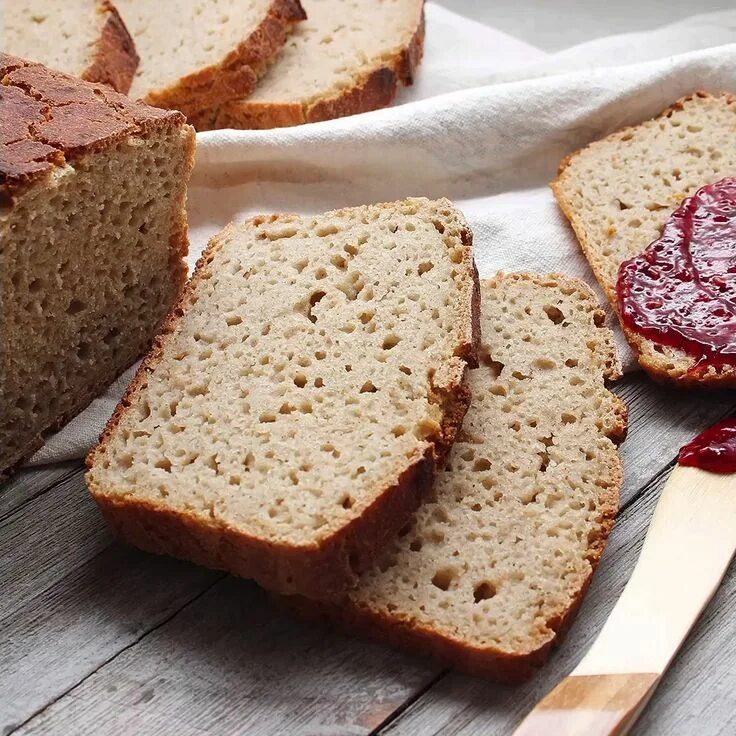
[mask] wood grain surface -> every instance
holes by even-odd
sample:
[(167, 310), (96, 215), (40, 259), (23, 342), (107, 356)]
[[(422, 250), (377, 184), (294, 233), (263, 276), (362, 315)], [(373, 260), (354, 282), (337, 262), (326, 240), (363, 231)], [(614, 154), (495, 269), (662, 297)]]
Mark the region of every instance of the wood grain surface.
[[(148, 555), (113, 542), (85, 488), (80, 465), (25, 471), (0, 491), (3, 513), (0, 517), (0, 733), (5, 734), (196, 734), (295, 734), (301, 736), (392, 734), (508, 734), (547, 691), (573, 669), (594, 637), (629, 576), (661, 484), (681, 444), (708, 425), (736, 409), (732, 394), (689, 396), (653, 386), (647, 379), (637, 375), (621, 382), (616, 390), (629, 402), (632, 432), (623, 447), (626, 481), (620, 519), (580, 615), (560, 650), (534, 680), (518, 688), (504, 688), (446, 671), (434, 663), (291, 618), (254, 585), (180, 562)], [(695, 722), (700, 736), (733, 733), (736, 728), (736, 639), (729, 624), (728, 601), (736, 592), (730, 575), (642, 718), (636, 734), (687, 734)]]

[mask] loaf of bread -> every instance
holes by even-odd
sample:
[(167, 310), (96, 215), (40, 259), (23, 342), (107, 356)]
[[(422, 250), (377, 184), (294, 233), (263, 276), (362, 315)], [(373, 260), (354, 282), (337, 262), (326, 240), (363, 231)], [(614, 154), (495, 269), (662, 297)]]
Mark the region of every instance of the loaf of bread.
[(306, 0), (304, 4), (308, 19), (299, 25), (278, 58), (249, 97), (230, 102), (216, 111), (206, 111), (193, 121), (198, 129), (217, 128), (275, 128), (335, 118), (385, 107), (392, 102), (400, 85), (411, 84), (423, 51), (424, 31), (423, 0), (399, 0), (377, 3), (354, 0)]
[(274, 215), (231, 226), (212, 240), (176, 310), (89, 459), (88, 485), (115, 533), (132, 544), (252, 578), (275, 591), (322, 594), (346, 588), (410, 516), (426, 490), (434, 469), (453, 441), (470, 399), (463, 381), (467, 365), (475, 361), (478, 332), (478, 295), (470, 232), (461, 214), (447, 201), (413, 200), (340, 210), (313, 217)]
[(623, 469), (615, 446), (626, 434), (626, 407), (603, 384), (620, 373), (611, 332), (603, 326), (604, 316), (586, 284), (558, 275), (507, 274), (482, 283), (480, 367), (468, 373), (472, 400), (462, 429), (431, 494), (370, 571), (362, 575), (356, 590), (325, 601), (290, 600), (305, 612), (325, 614), (382, 641), (428, 653), (461, 670), (502, 681), (518, 681), (530, 675), (545, 658), (574, 615), (602, 553), (617, 511)]
[(59, 426), (86, 406), (104, 387), (148, 349), (159, 324), (179, 294), (185, 278), (183, 256), (187, 250), (186, 186), (194, 156), (194, 132), (179, 113), (159, 110), (134, 102), (102, 85), (88, 83), (0, 53), (0, 395), (0, 476), (40, 446), (44, 432)]
[[(736, 148), (734, 144), (736, 96), (698, 93), (676, 103), (657, 118), (609, 136), (572, 155), (561, 164), (559, 176), (551, 186), (562, 209), (570, 221), (596, 277), (613, 305), (618, 308), (616, 290), (619, 268), (624, 261), (641, 253), (660, 236), (664, 225), (685, 197), (690, 196), (703, 186), (733, 175), (736, 170)], [(684, 386), (736, 386), (736, 366), (713, 366), (693, 371), (699, 360), (680, 349), (652, 341), (624, 326), (624, 330), (644, 369), (657, 380), (666, 380)]]
[(161, 107), (180, 110), (194, 119), (196, 114), (252, 92), (258, 79), (283, 46), (294, 24), (306, 17), (298, 0), (221, 0), (217, 2), (206, 0), (168, 0), (164, 2), (143, 2), (139, 0), (119, 0), (118, 7), (134, 39), (141, 60), (130, 91), (131, 96)]
[(3, 3), (0, 30), (2, 34), (2, 51), (15, 56), (33, 60), (56, 70), (90, 81), (103, 83), (124, 94), (129, 90), (139, 60), (132, 40), (114, 5), (106, 0), (8, 0)]

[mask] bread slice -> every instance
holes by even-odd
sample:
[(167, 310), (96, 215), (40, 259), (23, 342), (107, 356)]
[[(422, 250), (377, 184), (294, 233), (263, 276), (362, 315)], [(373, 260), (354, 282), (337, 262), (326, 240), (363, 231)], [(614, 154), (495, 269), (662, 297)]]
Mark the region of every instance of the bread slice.
[(114, 5), (107, 0), (32, 0), (7, 0), (2, 7), (2, 50), (6, 53), (38, 62), (57, 70), (85, 80), (107, 84), (117, 91), (125, 93), (129, 90), (139, 60), (132, 40)]
[(423, 0), (396, 0), (392, 2), (368, 3), (357, 0), (308, 0), (304, 3), (309, 20), (299, 25), (275, 63), (249, 97), (231, 102), (221, 107), (214, 117), (205, 115), (193, 121), (198, 128), (276, 128), (336, 118), (385, 107), (393, 101), (399, 86), (411, 84), (423, 52), (424, 30)]
[(121, 13), (135, 41), (141, 60), (129, 95), (162, 107), (180, 110), (189, 116), (252, 92), (258, 79), (282, 47), (294, 24), (306, 17), (298, 0), (192, 0), (186, 3), (169, 1), (156, 3), (137, 0), (116, 0)]
[(194, 156), (194, 132), (179, 113), (159, 110), (134, 102), (102, 85), (88, 83), (0, 53), (0, 343), (0, 476), (41, 445), (44, 431), (58, 427), (86, 406), (101, 390), (148, 349), (160, 323), (182, 290), (186, 269), (183, 258), (187, 249), (186, 186)]
[(603, 326), (604, 317), (587, 285), (560, 275), (503, 274), (481, 284), (481, 366), (468, 373), (472, 402), (443, 472), (438, 473), (432, 494), (384, 553), (377, 566), (362, 576), (358, 587), (346, 595), (319, 602), (302, 600), (290, 601), (310, 613), (324, 613), (382, 641), (428, 653), (461, 670), (502, 681), (521, 681), (542, 663), (576, 611), (602, 553), (617, 510), (623, 470), (615, 445), (626, 433), (626, 409), (622, 402), (605, 388), (604, 380), (618, 377), (620, 370), (611, 332)]
[(478, 336), (478, 292), (469, 230), (461, 214), (446, 200), (413, 200), (340, 210), (313, 217), (274, 215), (231, 226), (212, 240), (186, 293), (89, 459), (88, 485), (117, 536), (150, 551), (165, 553), (248, 577), (276, 591), (322, 594), (346, 588), (417, 507), (435, 467), (452, 443), (470, 399), (463, 382), (467, 365), (475, 362)]
[[(563, 211), (570, 221), (596, 277), (613, 305), (617, 306), (616, 287), (619, 268), (624, 261), (644, 251), (661, 233), (663, 226), (684, 198), (690, 196), (703, 186), (733, 175), (736, 170), (736, 148), (733, 143), (736, 132), (736, 97), (727, 94), (713, 95), (701, 92), (680, 100), (654, 119), (611, 135), (572, 155), (563, 162), (552, 188)], [(654, 378), (685, 386), (736, 386), (736, 366), (727, 366), (692, 372), (698, 361), (682, 350), (656, 343), (624, 327), (627, 338), (637, 353), (641, 366)]]

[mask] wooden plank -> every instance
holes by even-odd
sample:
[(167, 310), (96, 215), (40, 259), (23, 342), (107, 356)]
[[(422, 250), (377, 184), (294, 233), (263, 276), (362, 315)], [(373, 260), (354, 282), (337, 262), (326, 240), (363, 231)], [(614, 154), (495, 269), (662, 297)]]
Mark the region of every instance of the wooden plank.
[[(47, 732), (59, 732), (50, 713), (65, 712), (64, 718), (73, 718), (86, 683), (82, 681), (101, 666), (100, 677), (116, 664), (119, 651), (133, 672), (145, 671), (145, 660), (162, 661), (154, 650), (163, 644), (158, 631), (150, 635), (157, 644), (149, 651), (147, 634), (217, 580), (217, 574), (110, 545), (109, 535), (83, 484), (81, 471), (16, 510), (0, 529), (0, 574), (8, 583), (0, 617), (7, 628), (0, 635), (0, 661), (12, 664), (0, 673), (0, 692), (14, 693), (0, 708), (0, 729), (30, 719), (29, 727)], [(234, 604), (224, 582), (205, 597), (208, 602), (190, 622), (192, 639), (214, 636), (212, 626), (233, 629), (226, 634), (268, 639), (272, 661), (250, 655), (236, 666), (244, 688), (237, 687), (230, 712), (225, 701), (220, 705), (222, 721), (236, 723), (246, 702), (255, 722), (279, 724), (298, 733), (352, 733), (365, 733), (422, 692), (441, 670), (415, 658), (294, 623), (280, 625), (294, 632), (296, 652), (324, 649), (329, 677), (324, 682), (294, 661), (289, 637), (266, 626), (270, 610), (251, 586), (242, 589), (243, 606), (255, 606), (262, 620), (249, 635), (242, 634), (237, 617), (224, 622), (211, 611), (231, 611)], [(629, 499), (640, 480), (654, 476), (690, 434), (727, 412), (723, 401), (714, 395), (694, 398), (654, 388), (646, 379), (636, 377), (623, 381), (620, 392), (631, 403), (632, 427), (629, 440), (624, 446)], [(169, 697), (152, 699), (141, 716), (142, 733), (177, 719), (186, 690), (186, 677), (206, 683), (212, 678), (211, 663), (201, 650), (189, 657), (190, 644), (179, 641), (182, 673)], [(315, 712), (310, 716), (305, 704), (294, 721), (251, 681), (271, 666), (285, 678), (300, 677), (289, 692), (296, 699), (313, 688), (328, 694), (310, 696)], [(383, 688), (382, 710), (368, 713), (376, 682)], [(340, 683), (340, 671), (364, 695), (349, 697)], [(59, 704), (37, 719), (32, 716), (59, 697)], [(119, 717), (110, 711), (96, 717), (112, 719)], [(239, 638), (232, 647), (245, 647)], [(367, 656), (367, 664), (355, 668)], [(341, 697), (328, 695), (332, 689)]]
[[(498, 686), (454, 673), (443, 678), (400, 717), (380, 731), (381, 736), (427, 736), (435, 734), (469, 736), (510, 733), (542, 697), (577, 664), (589, 647), (619, 596), (634, 566), (660, 490), (667, 478), (663, 475), (623, 513), (577, 620), (560, 649), (532, 681), (515, 688)], [(701, 736), (723, 736), (736, 732), (736, 639), (733, 635), (731, 607), (736, 590), (736, 576), (732, 570), (658, 689), (634, 732), (638, 734), (697, 734)]]
[(25, 469), (21, 470), (5, 483), (0, 485), (0, 521), (9, 516), (16, 509), (71, 475), (81, 467), (81, 462), (70, 462)]
[(0, 578), (3, 582), (0, 623), (0, 733), (5, 733), (37, 712), (179, 609), (223, 575), (182, 563), (148, 555), (114, 544), (85, 486), (79, 469), (72, 476), (26, 504), (0, 525)]
[(46, 492), (35, 496), (0, 523), (0, 580), (4, 580), (2, 606), (0, 610), (0, 624), (15, 614), (17, 609), (55, 583), (69, 572), (93, 557), (110, 544), (111, 537), (84, 485), (82, 470), (78, 469)]
[(16, 733), (21, 734), (94, 733), (98, 736), (123, 733), (158, 734), (285, 734), (317, 736), (369, 734), (414, 693), (431, 683), (436, 671), (421, 661), (394, 653), (379, 645), (352, 640), (321, 627), (300, 622), (271, 604), (266, 594), (251, 583), (228, 577), (138, 644), (114, 659)]

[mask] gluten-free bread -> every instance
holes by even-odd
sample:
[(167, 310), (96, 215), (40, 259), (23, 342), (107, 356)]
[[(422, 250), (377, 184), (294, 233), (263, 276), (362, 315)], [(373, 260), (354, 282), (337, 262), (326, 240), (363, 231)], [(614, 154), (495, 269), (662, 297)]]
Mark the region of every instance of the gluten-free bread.
[(317, 216), (274, 215), (231, 226), (211, 241), (185, 294), (89, 459), (88, 485), (117, 536), (150, 551), (169, 554), (254, 579), (272, 590), (318, 595), (346, 588), (407, 520), (427, 490), (435, 467), (451, 446), (470, 399), (464, 381), (467, 365), (475, 362), (478, 333), (478, 292), (469, 230), (461, 214), (447, 201), (412, 200), (340, 210)]
[(428, 499), (383, 553), (376, 566), (361, 577), (357, 588), (344, 596), (320, 603), (303, 599), (292, 602), (308, 613), (321, 612), (383, 641), (433, 655), (456, 668), (501, 681), (517, 681), (529, 676), (544, 661), (575, 613), (601, 555), (617, 511), (622, 472), (616, 445), (626, 432), (626, 407), (604, 385), (620, 373), (611, 332), (602, 326), (604, 317), (587, 285), (560, 275), (502, 274), (481, 285), (482, 337), (479, 368), (468, 372), (472, 400), (461, 431)]
[(423, 52), (424, 32), (423, 0), (395, 0), (378, 3), (355, 0), (305, 0), (306, 21), (299, 24), (272, 66), (247, 98), (235, 100), (223, 106), (214, 115), (206, 113), (195, 121), (198, 128), (274, 128), (321, 121), (376, 109), (390, 104), (400, 86), (411, 84)]
[[(663, 226), (683, 200), (705, 185), (716, 182), (736, 172), (736, 97), (726, 94), (716, 95), (698, 93), (678, 101), (657, 118), (613, 134), (572, 155), (564, 161), (552, 188), (563, 211), (570, 221), (596, 277), (613, 305), (617, 306), (616, 285), (620, 266), (624, 261), (641, 253), (660, 236)], [(701, 367), (693, 372), (698, 360), (679, 348), (659, 344), (624, 327), (627, 338), (638, 354), (640, 364), (652, 377), (682, 386), (736, 386), (736, 368), (730, 365)]]
[(88, 81), (103, 83), (124, 94), (129, 90), (138, 62), (138, 57), (132, 40), (114, 5), (106, 0), (5, 0), (0, 11), (1, 48), (4, 53), (35, 61), (54, 69)]
[(298, 0), (164, 0), (160, 3), (141, 0), (119, 0), (118, 7), (134, 40), (141, 60), (130, 91), (131, 96), (162, 107), (180, 110), (190, 116), (251, 93), (257, 81), (283, 46), (294, 25), (306, 16)]
[(194, 156), (194, 132), (179, 113), (159, 110), (134, 102), (102, 85), (86, 83), (36, 64), (0, 54), (0, 476), (42, 444), (44, 432), (59, 426), (83, 408), (119, 374), (148, 349), (160, 323), (180, 293), (185, 277), (183, 257), (187, 249), (186, 186)]

